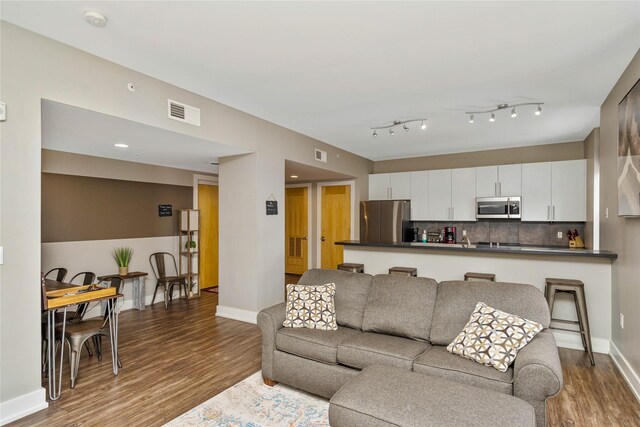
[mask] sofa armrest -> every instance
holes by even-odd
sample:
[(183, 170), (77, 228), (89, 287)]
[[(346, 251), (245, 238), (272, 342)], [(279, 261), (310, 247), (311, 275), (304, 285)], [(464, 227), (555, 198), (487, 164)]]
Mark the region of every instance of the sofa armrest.
[(528, 402), (543, 402), (548, 398), (557, 394), (563, 386), (562, 370), (555, 338), (549, 329), (544, 329), (532, 341), (519, 351), (514, 363), (514, 395)]
[(285, 315), (286, 301), (265, 309), (259, 312), (257, 316), (257, 323), (262, 332), (262, 374), (264, 378), (273, 379), (273, 358), (276, 347), (276, 334), (279, 329), (283, 328), (283, 323), (285, 319)]

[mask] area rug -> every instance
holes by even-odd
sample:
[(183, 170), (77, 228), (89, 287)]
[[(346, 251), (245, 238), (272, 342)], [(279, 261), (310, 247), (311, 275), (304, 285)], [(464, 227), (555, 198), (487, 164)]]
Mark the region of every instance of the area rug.
[(191, 426), (248, 427), (328, 427), (328, 400), (320, 398), (290, 387), (278, 384), (274, 388), (264, 385), (260, 371), (224, 391), (166, 424), (165, 427)]

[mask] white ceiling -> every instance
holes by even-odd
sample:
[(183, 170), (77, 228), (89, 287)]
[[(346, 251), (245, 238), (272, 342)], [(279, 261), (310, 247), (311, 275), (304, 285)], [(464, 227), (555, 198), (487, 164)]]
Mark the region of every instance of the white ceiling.
[[(217, 163), (219, 157), (248, 153), (248, 151), (230, 146), (181, 134), (108, 115), (47, 100), (42, 101), (42, 147), (48, 149), (170, 167), (210, 173), (218, 173), (218, 166), (210, 163)], [(116, 148), (115, 143), (126, 143), (129, 148)]]
[[(2, 1), (1, 17), (5, 20), (363, 156), (376, 160), (411, 156), (582, 140), (599, 122), (599, 107), (640, 46), (640, 1), (423, 2), (154, 2), (87, 2), (22, 2)], [(464, 111), (523, 101), (545, 101), (544, 114), (536, 118), (523, 109), (515, 120), (503, 110), (494, 124), (478, 117), (474, 125), (468, 124)], [(429, 129), (372, 138), (370, 128), (396, 120), (429, 116)], [(106, 28), (94, 28), (83, 22), (84, 11), (97, 10), (109, 19)]]

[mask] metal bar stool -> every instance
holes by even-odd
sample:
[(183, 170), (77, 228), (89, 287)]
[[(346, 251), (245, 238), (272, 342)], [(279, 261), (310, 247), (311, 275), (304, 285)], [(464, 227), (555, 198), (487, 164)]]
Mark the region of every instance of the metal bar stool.
[(417, 268), (407, 267), (402, 267), (396, 266), (389, 269), (389, 274), (405, 275), (406, 276), (413, 277), (417, 277)]
[[(562, 323), (573, 324), (579, 325), (579, 331), (571, 329), (555, 327), (550, 327), (550, 329), (554, 329), (572, 332), (579, 332), (582, 340), (583, 346), (587, 352), (592, 365), (595, 365), (592, 347), (588, 317), (584, 288), (584, 283), (579, 280), (552, 278), (546, 278), (545, 295), (549, 306), (551, 317), (551, 321)], [(553, 313), (554, 301), (556, 292), (571, 293), (574, 301), (578, 318), (578, 321), (573, 321), (561, 319), (555, 319), (552, 317)]]
[(338, 265), (338, 270), (347, 271), (357, 273), (364, 273), (364, 264), (354, 263), (343, 263)]
[(467, 281), (491, 281), (495, 282), (495, 274), (487, 273), (467, 272), (464, 276), (464, 280)]

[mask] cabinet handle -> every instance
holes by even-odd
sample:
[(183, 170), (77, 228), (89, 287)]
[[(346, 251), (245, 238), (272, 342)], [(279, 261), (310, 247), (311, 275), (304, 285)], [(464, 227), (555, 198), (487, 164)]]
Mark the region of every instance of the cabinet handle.
[(555, 205), (553, 205), (552, 208), (552, 220), (555, 220)]
[(499, 196), (498, 187), (498, 183), (496, 182), (494, 182), (494, 192), (496, 196)]
[(454, 218), (454, 207), (451, 207), (451, 215), (450, 219), (453, 220)]
[(393, 195), (392, 192), (393, 188), (390, 187), (389, 190), (389, 199), (393, 199)]
[(498, 185), (499, 194), (497, 194), (501, 196), (502, 195), (501, 192), (501, 182), (499, 182)]

